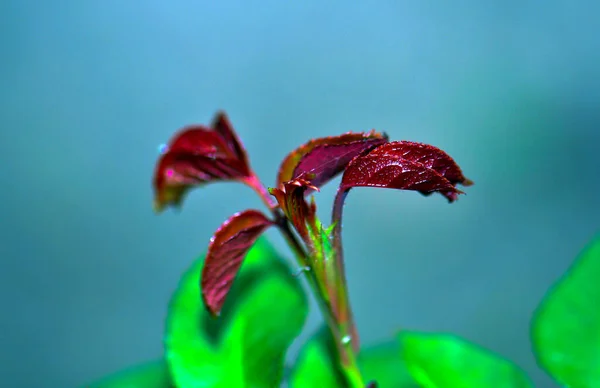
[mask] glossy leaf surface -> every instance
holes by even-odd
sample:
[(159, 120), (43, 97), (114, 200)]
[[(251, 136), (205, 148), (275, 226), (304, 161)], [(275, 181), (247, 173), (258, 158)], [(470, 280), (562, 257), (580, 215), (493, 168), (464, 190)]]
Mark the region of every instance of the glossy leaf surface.
[(597, 236), (584, 250), (566, 273), (549, 291), (535, 313), (532, 322), (532, 339), (534, 352), (540, 366), (556, 379), (563, 386), (587, 388), (600, 387), (600, 236)]
[(432, 169), (444, 177), (454, 185), (461, 184), (468, 187), (474, 183), (466, 178), (457, 164), (446, 152), (436, 147), (422, 143), (406, 141), (394, 141), (383, 145), (370, 152), (370, 156), (381, 155), (386, 155), (400, 158), (422, 164), (426, 168)]
[[(418, 151), (410, 151), (411, 147), (405, 150), (406, 144), (399, 145), (399, 142), (392, 142), (377, 148), (365, 155), (360, 155), (351, 161), (344, 173), (340, 187), (341, 190), (348, 190), (353, 187), (376, 187), (407, 190), (414, 190), (426, 194), (434, 192), (440, 192), (451, 202), (457, 199), (457, 195), (462, 192), (455, 188), (455, 184), (435, 169), (435, 167), (455, 180), (455, 168), (440, 168), (447, 165), (446, 154), (439, 150), (437, 159), (431, 157), (431, 150), (435, 147), (427, 146), (427, 153), (417, 146), (412, 146)], [(433, 162), (436, 160), (446, 161), (438, 165)], [(462, 180), (468, 184), (472, 183), (467, 180)], [(399, 147), (396, 151), (393, 147)], [(417, 160), (423, 160), (424, 164)]]
[(235, 388), (248, 386), (270, 388), (281, 375), (281, 367), (287, 347), (300, 332), (308, 310), (307, 301), (297, 278), (292, 275), (291, 269), (264, 238), (259, 238), (246, 257), (219, 318), (213, 318), (203, 306), (198, 285), (198, 279), (202, 270), (203, 260), (199, 258), (183, 276), (170, 304), (165, 335), (166, 356), (174, 381), (178, 388), (214, 387)]
[(341, 172), (354, 157), (363, 152), (387, 141), (387, 135), (374, 131), (359, 133), (348, 132), (342, 135), (313, 139), (288, 154), (280, 166), (277, 182), (278, 185), (299, 178), (308, 178), (308, 174), (314, 175), (310, 180), (311, 184), (317, 187), (321, 186)]
[(95, 383), (84, 386), (87, 388), (175, 388), (171, 381), (167, 365), (164, 360), (160, 360), (126, 369), (113, 375), (107, 377)]
[[(334, 388), (344, 388), (348, 386), (338, 368), (338, 363), (331, 336), (323, 327), (304, 345), (290, 378), (290, 388), (309, 388), (313, 387)], [(397, 343), (395, 341), (388, 343), (380, 344), (362, 349), (358, 357), (358, 362), (365, 381), (377, 381), (377, 388), (419, 388), (410, 375), (399, 354)]]
[(532, 384), (523, 371), (511, 362), (483, 348), (452, 335), (410, 332), (403, 332), (398, 336), (401, 346), (401, 353), (408, 369), (416, 381), (424, 388), (441, 388), (445, 387), (468, 388), (475, 387), (498, 388), (531, 388)]
[(265, 229), (273, 223), (258, 210), (247, 210), (235, 214), (223, 223), (217, 230), (211, 240), (202, 273), (201, 282), (202, 295), (205, 305), (212, 314), (218, 315), (246, 254)]
[(155, 169), (153, 183), (155, 194), (155, 210), (160, 211), (169, 205), (179, 206), (187, 192), (193, 187), (211, 182), (237, 180), (249, 177), (251, 173), (246, 154), (227, 118), (224, 113), (219, 113), (213, 123), (212, 128), (201, 125), (188, 126), (179, 131), (169, 143), (164, 154), (160, 158)]

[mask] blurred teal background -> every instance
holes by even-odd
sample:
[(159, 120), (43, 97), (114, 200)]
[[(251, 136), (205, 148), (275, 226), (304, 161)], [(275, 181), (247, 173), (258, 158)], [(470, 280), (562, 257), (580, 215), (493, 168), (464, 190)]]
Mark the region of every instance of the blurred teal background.
[[(249, 189), (235, 184), (214, 185), (190, 195), (182, 213), (153, 214), (150, 181), (159, 146), (185, 124), (209, 122), (216, 110), (225, 108), (252, 156), (254, 168), (272, 186), (281, 157), (308, 138), (377, 128), (394, 138), (428, 142), (448, 151), (476, 184), (452, 206), (440, 196), (425, 198), (415, 193), (358, 188), (350, 194), (345, 211), (344, 235), (351, 295), (364, 344), (390, 339), (401, 328), (455, 332), (507, 356), (526, 368), (540, 388), (555, 386), (536, 367), (528, 339), (529, 316), (549, 285), (560, 276), (583, 246), (600, 228), (598, 193), (600, 189), (600, 58), (599, 3), (592, 1), (316, 2), (168, 1), (4, 1), (0, 4), (2, 61), (0, 65), (2, 130), (0, 140), (2, 190), (0, 236), (1, 271), (0, 375), (6, 387), (75, 387), (132, 364), (159, 357), (166, 304), (183, 270), (204, 250), (214, 229), (233, 212), (262, 205)], [(335, 183), (316, 195), (321, 212), (327, 219)], [(313, 312), (307, 334), (319, 323)], [(270, 234), (283, 250), (284, 241)]]

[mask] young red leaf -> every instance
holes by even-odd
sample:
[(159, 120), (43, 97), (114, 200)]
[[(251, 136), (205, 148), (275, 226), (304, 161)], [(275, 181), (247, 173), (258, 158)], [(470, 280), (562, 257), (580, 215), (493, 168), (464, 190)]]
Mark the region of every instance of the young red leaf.
[(233, 127), (227, 116), (224, 112), (218, 112), (214, 119), (211, 127), (218, 133), (219, 133), (226, 142), (229, 148), (234, 151), (238, 159), (242, 161), (247, 165), (249, 165), (248, 160), (246, 152)]
[(277, 180), (279, 184), (298, 178), (305, 178), (309, 174), (314, 174), (310, 183), (318, 188), (341, 172), (354, 157), (387, 141), (387, 135), (373, 131), (366, 133), (354, 133), (350, 132), (336, 136), (313, 139), (290, 153), (281, 164)]
[(419, 163), (388, 155), (367, 155), (355, 159), (347, 168), (342, 179), (340, 190), (346, 191), (353, 187), (377, 187), (407, 190), (412, 190), (429, 193), (437, 191), (445, 195), (450, 201), (454, 201), (459, 192), (450, 181), (435, 171)]
[(311, 183), (302, 179), (291, 180), (280, 185), (280, 188), (270, 188), (269, 191), (276, 199), (280, 207), (287, 218), (298, 232), (305, 242), (310, 240), (306, 222), (314, 222), (314, 218), (316, 213), (316, 208), (313, 201), (309, 206), (304, 197), (305, 190), (314, 190), (318, 191), (317, 187), (311, 185)]
[(367, 154), (358, 156), (350, 162), (343, 176), (340, 190), (345, 191), (357, 186), (378, 187), (418, 191), (426, 195), (435, 192), (439, 192), (451, 202), (457, 199), (458, 194), (463, 193), (455, 187), (458, 182), (466, 186), (473, 183), (464, 177), (458, 165), (444, 152), (436, 147), (412, 142), (391, 142), (378, 147)]
[(246, 154), (243, 148), (224, 113), (219, 113), (210, 128), (202, 125), (188, 126), (179, 131), (174, 137), (159, 160), (155, 170), (153, 182), (155, 193), (155, 208), (158, 212), (170, 205), (178, 206), (189, 189), (196, 186), (215, 181), (237, 180), (249, 177), (251, 173)]
[(222, 224), (211, 239), (208, 249), (201, 277), (202, 298), (209, 312), (214, 315), (218, 315), (225, 301), (226, 297), (241, 266), (245, 255), (265, 229), (274, 223), (257, 210), (247, 210), (235, 214)]
[(395, 141), (387, 143), (372, 150), (368, 155), (387, 155), (400, 157), (415, 162), (421, 163), (426, 167), (434, 170), (447, 179), (454, 185), (461, 184), (468, 187), (474, 183), (466, 178), (457, 164), (446, 152), (436, 147), (427, 144), (407, 141)]

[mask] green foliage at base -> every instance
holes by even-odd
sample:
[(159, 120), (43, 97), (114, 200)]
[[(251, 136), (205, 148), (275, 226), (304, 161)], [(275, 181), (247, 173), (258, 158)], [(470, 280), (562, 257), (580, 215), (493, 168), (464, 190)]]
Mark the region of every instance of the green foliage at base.
[(402, 358), (414, 379), (424, 388), (442, 388), (446, 387), (465, 388), (479, 387), (498, 388), (531, 388), (532, 384), (524, 372), (511, 362), (488, 350), (453, 335), (435, 333), (401, 332), (398, 337), (401, 347)]
[[(165, 360), (150, 363), (115, 374), (85, 388), (276, 388), (282, 381), (285, 357), (288, 347), (300, 333), (307, 315), (307, 300), (297, 278), (293, 276), (291, 270), (267, 241), (261, 238), (249, 252), (219, 318), (213, 318), (205, 309), (201, 300), (199, 284), (203, 261), (200, 257), (183, 276), (169, 306), (165, 338)], [(600, 236), (582, 252), (571, 268), (550, 290), (534, 314), (531, 333), (534, 351), (540, 366), (564, 386), (582, 388), (600, 388)], [(378, 388), (531, 388), (532, 384), (524, 372), (511, 362), (490, 351), (456, 336), (446, 334), (402, 331), (395, 341), (361, 350), (357, 360), (365, 381), (376, 381)], [(329, 332), (324, 327), (305, 344), (290, 374), (289, 382), (290, 388), (347, 388)]]
[[(170, 302), (166, 323), (165, 344), (165, 362), (157, 364), (151, 368), (135, 370), (95, 384), (94, 388), (170, 388), (170, 384), (178, 388), (234, 388), (238, 387), (271, 388), (279, 386), (282, 378), (285, 355), (290, 344), (300, 333), (308, 312), (307, 299), (298, 279), (292, 275), (292, 270), (268, 242), (263, 237), (256, 242), (247, 255), (219, 318), (214, 318), (205, 309), (200, 296), (200, 277), (204, 257), (198, 258), (183, 276)], [(153, 377), (158, 385), (151, 385)]]
[(534, 352), (540, 366), (556, 379), (561, 385), (580, 388), (600, 388), (600, 235), (590, 243), (567, 272), (550, 290), (534, 314), (531, 333)]
[[(445, 334), (410, 332), (399, 333), (398, 340), (361, 350), (358, 359), (360, 368), (365, 381), (376, 381), (379, 388), (470, 388), (475, 387), (498, 388), (528, 388), (532, 386), (524, 372), (510, 362), (491, 352), (457, 337)], [(308, 388), (317, 386), (325, 388), (344, 388), (348, 387), (339, 368), (331, 337), (324, 328), (307, 342), (294, 368), (290, 382), (291, 388)]]

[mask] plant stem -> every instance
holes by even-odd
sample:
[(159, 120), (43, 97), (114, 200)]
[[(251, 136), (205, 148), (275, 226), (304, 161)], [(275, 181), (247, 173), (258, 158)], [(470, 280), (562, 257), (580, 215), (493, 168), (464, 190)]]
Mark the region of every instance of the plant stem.
[[(303, 267), (311, 267), (308, 259), (308, 255), (305, 251), (302, 245), (291, 230), (289, 222), (279, 209), (276, 208), (271, 210), (276, 220), (276, 224), (282, 233), (288, 244), (294, 253), (299, 263)], [(312, 279), (314, 276), (308, 276)]]
[(320, 309), (335, 342), (342, 368), (350, 388), (364, 388), (365, 386), (356, 358), (355, 351), (350, 341), (345, 338), (351, 338), (346, 326), (344, 322), (339, 322), (335, 315), (331, 304), (320, 290), (316, 276), (306, 253), (304, 249), (290, 228), (288, 221), (279, 209), (272, 209), (274, 216), (282, 221), (277, 223), (280, 230), (286, 239), (301, 266), (310, 268), (307, 274), (307, 280), (315, 296)]
[[(321, 292), (316, 276), (309, 259), (309, 255), (290, 227), (290, 223), (259, 179), (254, 175), (245, 181), (256, 192), (271, 211), (276, 224), (293, 252), (300, 266), (310, 268), (307, 272), (307, 280), (335, 342), (342, 369), (350, 388), (364, 388), (365, 384), (358, 366), (356, 357), (358, 338), (354, 325), (347, 296), (344, 273), (340, 272), (342, 283), (344, 288), (342, 292), (344, 296), (342, 305), (345, 305), (341, 320), (334, 314), (332, 306), (326, 295)], [(336, 269), (343, 271), (343, 263)]]
[(339, 296), (343, 299), (341, 305), (345, 308), (342, 312), (343, 322), (345, 329), (342, 335), (349, 336), (350, 340), (350, 346), (353, 348), (354, 352), (358, 352), (360, 347), (360, 343), (349, 299), (347, 283), (345, 272), (345, 266), (343, 252), (343, 247), (341, 241), (343, 207), (345, 199), (349, 191), (339, 189), (337, 192), (334, 201), (332, 215), (333, 233), (332, 231), (334, 249), (337, 255), (336, 262), (338, 266), (337, 271), (340, 277), (341, 284), (340, 288), (343, 294)]

